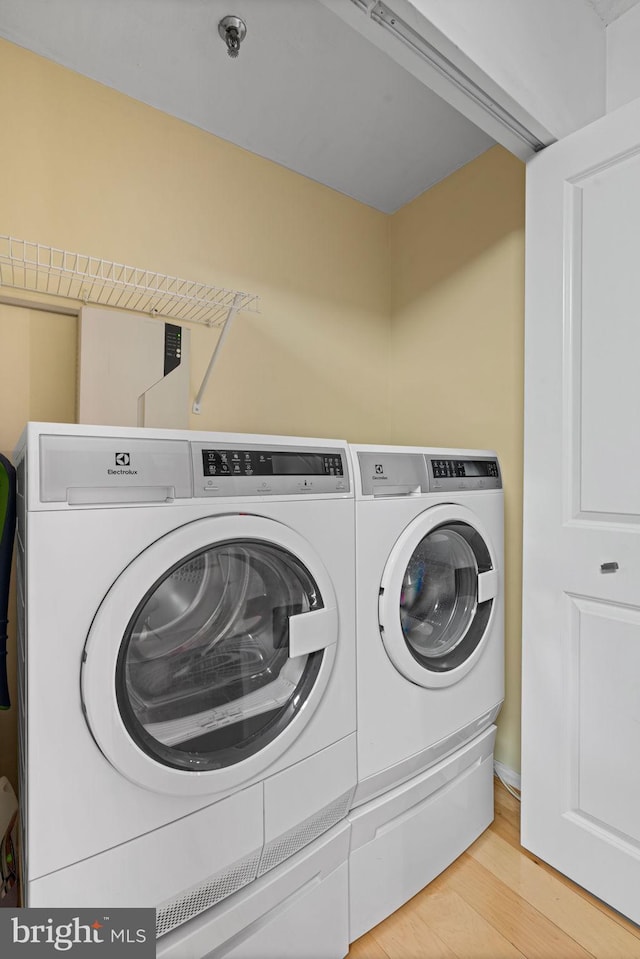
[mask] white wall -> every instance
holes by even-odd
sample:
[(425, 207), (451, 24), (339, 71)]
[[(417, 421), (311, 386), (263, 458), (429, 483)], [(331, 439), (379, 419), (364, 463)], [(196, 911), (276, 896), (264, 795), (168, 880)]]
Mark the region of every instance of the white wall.
[(638, 54), (640, 39), (640, 4), (610, 24), (606, 30), (607, 50), (607, 86), (606, 107), (608, 113), (640, 96), (640, 58)]

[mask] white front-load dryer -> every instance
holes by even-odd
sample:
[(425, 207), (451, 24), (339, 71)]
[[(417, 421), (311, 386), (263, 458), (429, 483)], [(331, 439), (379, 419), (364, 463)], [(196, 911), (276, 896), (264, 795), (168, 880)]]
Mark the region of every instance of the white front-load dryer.
[(339, 441), (281, 437), (28, 423), (16, 456), (21, 509), (18, 524), (20, 733), (26, 906), (154, 906), (160, 937), (267, 874), (346, 817), (356, 781), (353, 491), (347, 446)]
[(498, 458), (492, 451), (398, 447), (351, 446), (356, 488), (356, 571), (358, 784), (350, 817), (352, 824), (350, 868), (352, 939), (357, 937), (419, 890), (470, 843), (492, 818), (493, 725), (504, 696), (503, 561), (503, 490)]

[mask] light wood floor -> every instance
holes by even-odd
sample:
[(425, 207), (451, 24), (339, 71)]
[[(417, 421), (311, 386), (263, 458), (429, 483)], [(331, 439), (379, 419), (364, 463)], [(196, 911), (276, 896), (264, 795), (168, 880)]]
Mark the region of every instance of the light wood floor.
[(523, 849), (519, 843), (519, 804), (496, 779), (496, 815), (494, 823), (452, 866), (399, 910), (352, 945), (348, 959), (523, 959), (640, 959), (640, 928), (631, 923)]

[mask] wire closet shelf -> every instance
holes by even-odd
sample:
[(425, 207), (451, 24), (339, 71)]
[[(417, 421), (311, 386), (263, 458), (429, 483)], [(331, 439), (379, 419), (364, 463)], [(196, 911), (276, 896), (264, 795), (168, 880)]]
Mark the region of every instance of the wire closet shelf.
[(6, 235), (0, 235), (0, 286), (71, 299), (85, 303), (119, 308), (166, 318), (218, 327), (223, 327), (231, 312), (260, 312), (258, 295), (231, 290), (56, 248)]

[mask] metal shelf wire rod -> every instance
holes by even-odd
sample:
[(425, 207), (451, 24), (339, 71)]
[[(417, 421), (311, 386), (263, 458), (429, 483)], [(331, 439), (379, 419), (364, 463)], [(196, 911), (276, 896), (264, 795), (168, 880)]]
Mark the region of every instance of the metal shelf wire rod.
[(231, 310), (259, 312), (259, 298), (253, 294), (241, 292), (60, 249), (6, 235), (0, 235), (0, 285), (100, 305), (108, 306), (211, 326), (223, 326)]

